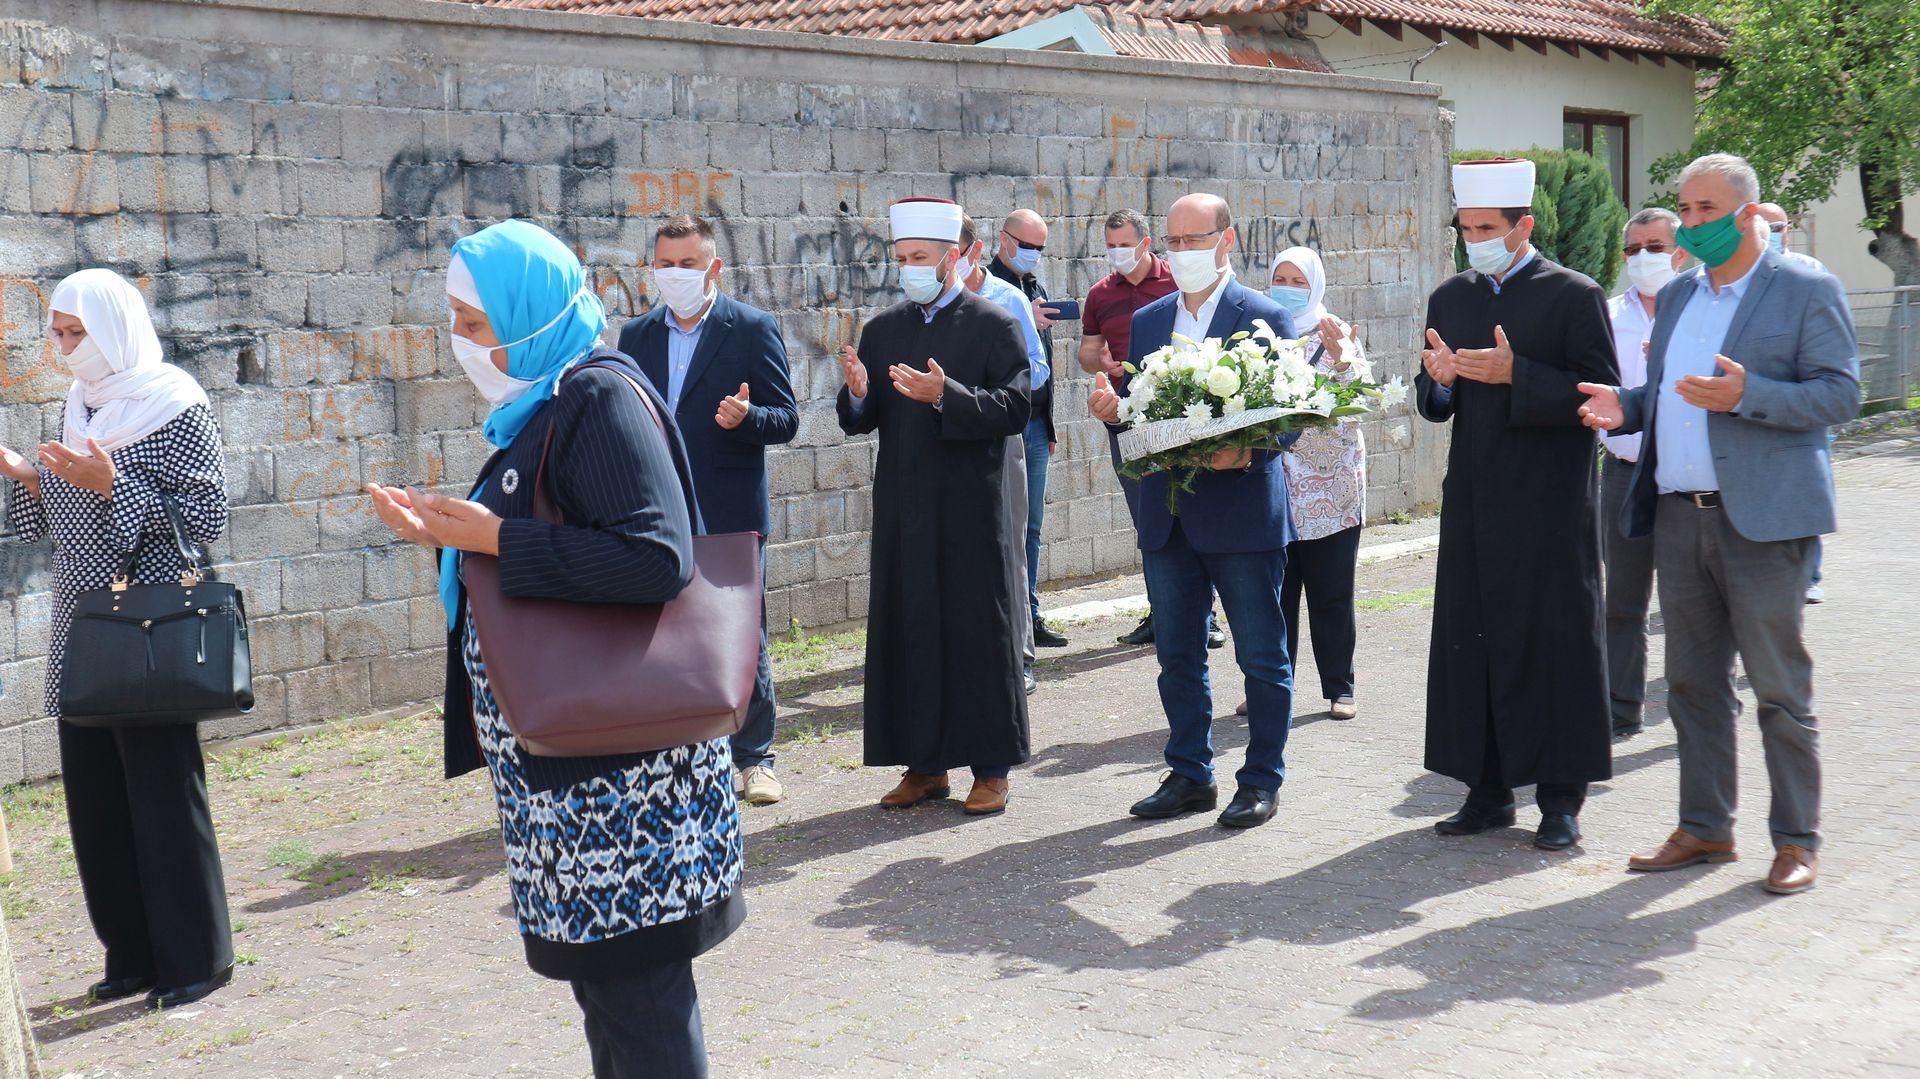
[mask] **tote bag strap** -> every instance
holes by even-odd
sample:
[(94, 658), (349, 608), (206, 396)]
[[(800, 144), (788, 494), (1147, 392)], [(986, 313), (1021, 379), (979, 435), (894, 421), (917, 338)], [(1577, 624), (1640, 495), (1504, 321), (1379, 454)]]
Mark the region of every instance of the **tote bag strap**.
[[(705, 527), (694, 492), (690, 466), (684, 457), (683, 449), (672, 436), (663, 417), (646, 391), (630, 373), (611, 363), (590, 360), (573, 368), (562, 379), (570, 378), (582, 370), (596, 367), (610, 371), (622, 378), (631, 386), (659, 431), (673, 459), (695, 535), (705, 535)], [(535, 477), (534, 502), (534, 518), (554, 524), (564, 523), (562, 517), (552, 499), (547, 479), (547, 467), (555, 425), (549, 422), (544, 438)]]
[[(183, 565), (183, 581), (196, 582), (215, 579), (204, 550), (187, 537), (182, 512), (172, 494), (162, 491), (159, 497), (177, 553)], [(113, 581), (116, 590), (124, 591), (134, 578), (148, 538), (143, 530), (136, 538)]]

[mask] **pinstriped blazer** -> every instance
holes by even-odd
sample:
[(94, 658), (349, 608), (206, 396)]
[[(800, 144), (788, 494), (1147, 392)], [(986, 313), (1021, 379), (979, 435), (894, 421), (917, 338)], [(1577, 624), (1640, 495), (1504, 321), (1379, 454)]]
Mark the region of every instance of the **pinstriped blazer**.
[[(501, 582), (507, 595), (547, 597), (585, 603), (655, 603), (673, 599), (690, 581), (693, 569), (692, 538), (700, 524), (683, 445), (663, 401), (629, 358), (610, 349), (599, 349), (589, 360), (622, 367), (647, 392), (665, 422), (664, 435), (624, 378), (612, 371), (590, 367), (571, 373), (510, 446), (495, 453), (483, 467), (471, 497), (503, 518), (499, 540)], [(449, 644), (444, 716), (446, 773), (449, 778), (484, 766), (472, 723), (469, 680), (460, 656), (467, 594), (463, 585)], [(555, 789), (634, 765), (643, 755), (581, 758), (527, 758), (529, 781), (543, 789)], [(556, 525), (533, 518), (533, 496), (542, 447), (552, 433), (546, 482), (564, 523)]]

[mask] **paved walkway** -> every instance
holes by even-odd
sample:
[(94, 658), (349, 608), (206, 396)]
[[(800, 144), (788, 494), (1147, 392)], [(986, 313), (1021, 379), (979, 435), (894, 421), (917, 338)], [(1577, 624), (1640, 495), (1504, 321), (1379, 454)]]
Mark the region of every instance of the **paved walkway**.
[[(1765, 781), (1750, 724), (1743, 732), (1743, 862), (1679, 873), (1630, 877), (1622, 863), (1671, 828), (1676, 766), (1668, 723), (1616, 748), (1616, 780), (1595, 790), (1582, 847), (1561, 856), (1533, 850), (1523, 829), (1458, 841), (1429, 831), (1461, 792), (1419, 768), (1431, 555), (1366, 568), (1358, 721), (1336, 724), (1302, 701), (1278, 820), (1249, 834), (1227, 834), (1204, 816), (1143, 825), (1123, 812), (1157, 780), (1160, 731), (1151, 654), (1106, 645), (1119, 621), (1074, 629), (1079, 652), (1048, 662), (1034, 707), (1035, 762), (1015, 774), (1012, 812), (970, 821), (951, 803), (886, 815), (872, 805), (893, 776), (858, 768), (857, 690), (824, 676), (790, 701), (783, 767), (793, 798), (748, 816), (750, 922), (698, 968), (716, 1075), (1065, 1074), (1473, 1075), (1894, 1074), (1920, 1063), (1920, 838), (1916, 582), (1920, 571), (1920, 446), (1840, 466), (1847, 532), (1827, 547), (1828, 603), (1808, 611), (1826, 739), (1828, 856), (1820, 889), (1792, 900), (1766, 896)], [(570, 994), (525, 970), (510, 924), (490, 798), (478, 780), (438, 782), (436, 724), (408, 722), (226, 756), (213, 771), (244, 965), (233, 989), (179, 1013), (151, 1018), (132, 1005), (85, 1007), (77, 997), (99, 966), (51, 799), (27, 791), (10, 804), (21, 867), (6, 896), (27, 992), (54, 1075), (585, 1075), (587, 1062)], [(1244, 743), (1230, 718), (1219, 725), (1229, 769)]]

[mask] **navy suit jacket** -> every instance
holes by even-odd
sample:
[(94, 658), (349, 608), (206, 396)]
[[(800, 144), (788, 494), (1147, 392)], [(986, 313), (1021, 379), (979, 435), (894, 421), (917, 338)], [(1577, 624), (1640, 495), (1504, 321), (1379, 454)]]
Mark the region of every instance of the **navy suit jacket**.
[[(1245, 553), (1282, 549), (1295, 537), (1280, 450), (1254, 450), (1251, 467), (1245, 470), (1199, 471), (1191, 491), (1180, 494), (1178, 522), (1191, 548), (1202, 553)], [(1255, 319), (1263, 320), (1283, 339), (1295, 335), (1289, 314), (1272, 299), (1235, 281), (1226, 282), (1206, 337), (1225, 339), (1243, 330), (1253, 331)], [(1163, 472), (1143, 477), (1133, 498), (1139, 549), (1153, 551), (1166, 547), (1176, 520), (1167, 508), (1168, 476)], [(1171, 343), (1176, 311), (1182, 295), (1178, 290), (1141, 308), (1132, 318), (1128, 361), (1138, 367), (1146, 355)], [(1299, 436), (1290, 433), (1276, 443), (1282, 448)]]
[[(765, 447), (789, 443), (797, 433), (798, 418), (783, 340), (772, 315), (718, 292), (686, 375), (675, 416), (688, 456), (697, 500), (708, 534), (751, 531), (769, 533), (769, 501)], [(661, 304), (622, 326), (618, 350), (633, 358), (663, 398), (669, 394), (667, 306)], [(742, 383), (749, 385), (750, 412), (737, 429), (726, 430), (714, 419), (722, 399), (736, 394)]]

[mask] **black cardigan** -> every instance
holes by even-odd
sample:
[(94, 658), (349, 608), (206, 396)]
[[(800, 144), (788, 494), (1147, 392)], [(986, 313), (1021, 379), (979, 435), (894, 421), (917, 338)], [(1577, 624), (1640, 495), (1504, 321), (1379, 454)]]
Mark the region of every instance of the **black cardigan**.
[[(692, 578), (692, 538), (699, 526), (691, 479), (676, 426), (667, 421), (665, 438), (626, 380), (611, 370), (584, 367), (568, 374), (555, 397), (537, 412), (510, 446), (494, 454), (482, 468), (473, 498), (503, 518), (499, 540), (501, 582), (508, 595), (548, 597), (583, 602), (657, 603), (674, 598)], [(448, 779), (485, 766), (471, 717), (471, 687), (461, 656), (467, 594), (463, 582), (448, 647), (444, 717), (446, 774)], [(645, 754), (599, 757), (525, 757), (527, 779), (538, 790), (555, 790), (630, 767), (646, 758)], [(549, 428), (553, 434), (545, 481), (565, 524), (557, 526), (533, 518), (533, 493)], [(647, 391), (664, 418), (665, 405), (632, 360), (610, 349), (599, 349), (588, 362), (610, 363), (626, 371)]]

